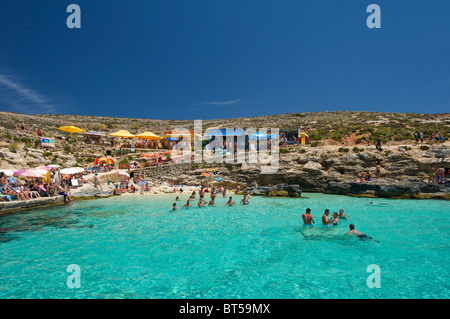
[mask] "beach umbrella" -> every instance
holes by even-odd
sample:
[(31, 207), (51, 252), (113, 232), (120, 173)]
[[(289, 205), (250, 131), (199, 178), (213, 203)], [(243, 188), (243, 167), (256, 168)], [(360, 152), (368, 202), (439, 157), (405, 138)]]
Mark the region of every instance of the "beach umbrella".
[(110, 134), (109, 134), (110, 136), (117, 137), (133, 138), (136, 136), (134, 135), (129, 132), (125, 130), (121, 130)]
[(17, 172), (15, 172), (14, 176), (20, 176), (34, 178), (40, 178), (44, 177), (47, 172), (47, 171), (39, 169), (26, 169), (28, 170), (24, 170)]
[(159, 136), (151, 132), (147, 132), (149, 131), (142, 133), (135, 136), (135, 137), (143, 139), (155, 140), (159, 140), (163, 139)]
[(67, 175), (71, 175), (79, 173), (84, 172), (84, 168), (78, 167), (70, 167), (72, 168), (67, 168), (60, 170), (60, 173), (63, 174)]
[(14, 171), (6, 169), (2, 169), (1, 171), (0, 169), (0, 172), (3, 172), (6, 176), (10, 177), (14, 175)]
[(94, 165), (95, 164), (99, 164), (99, 162), (106, 162), (106, 164), (114, 164), (114, 160), (112, 158), (108, 157), (102, 157), (97, 159), (96, 158), (96, 162), (98, 159), (98, 162), (96, 163), (94, 161)]
[(74, 126), (62, 126), (64, 127), (60, 127), (57, 129), (71, 133), (76, 133), (85, 132), (85, 131), (81, 129)]
[(130, 176), (127, 172), (119, 170), (116, 170), (116, 172), (118, 175), (125, 176), (129, 177)]
[(264, 133), (260, 132), (256, 132), (258, 133), (253, 133), (255, 134), (250, 135), (249, 139), (252, 140), (261, 139), (266, 138), (267, 140), (268, 136), (268, 135)]
[(178, 141), (178, 138), (173, 137), (165, 135), (165, 136), (162, 137), (168, 141)]

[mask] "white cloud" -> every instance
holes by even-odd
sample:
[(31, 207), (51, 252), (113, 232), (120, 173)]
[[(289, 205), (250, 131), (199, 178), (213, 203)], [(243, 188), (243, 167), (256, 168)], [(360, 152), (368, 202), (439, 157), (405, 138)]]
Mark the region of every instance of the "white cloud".
[(217, 105), (227, 105), (234, 104), (240, 101), (240, 98), (237, 98), (239, 99), (228, 101), (221, 101), (209, 102), (205, 102), (199, 104)]
[(55, 106), (50, 103), (49, 99), (40, 94), (32, 89), (28, 89), (25, 85), (21, 83), (17, 77), (9, 76), (0, 73), (0, 84), (4, 89), (2, 93), (2, 99), (8, 101), (11, 105), (11, 107), (17, 108), (17, 111), (26, 112), (32, 111), (34, 113), (56, 113)]

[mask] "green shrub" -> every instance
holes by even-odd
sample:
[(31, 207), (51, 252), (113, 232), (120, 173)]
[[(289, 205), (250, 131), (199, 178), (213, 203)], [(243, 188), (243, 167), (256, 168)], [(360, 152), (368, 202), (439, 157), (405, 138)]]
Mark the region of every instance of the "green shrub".
[(347, 148), (340, 147), (338, 150), (338, 152), (349, 152), (349, 149)]
[(19, 148), (18, 143), (12, 143), (9, 148), (9, 149), (12, 153), (16, 153), (18, 149)]
[[(301, 148), (299, 152), (302, 154), (307, 152), (306, 151), (304, 148), (303, 148)], [(316, 143), (317, 143), (317, 142), (316, 141)]]
[(429, 150), (429, 146), (423, 145), (421, 147), (420, 145), (420, 150), (424, 151)]
[(391, 150), (387, 150), (385, 153), (386, 157), (387, 156), (390, 154)]
[(290, 153), (290, 151), (288, 149), (280, 148), (279, 151), (280, 154)]
[(318, 142), (313, 142), (309, 145), (311, 145), (311, 147), (315, 147), (318, 146)]

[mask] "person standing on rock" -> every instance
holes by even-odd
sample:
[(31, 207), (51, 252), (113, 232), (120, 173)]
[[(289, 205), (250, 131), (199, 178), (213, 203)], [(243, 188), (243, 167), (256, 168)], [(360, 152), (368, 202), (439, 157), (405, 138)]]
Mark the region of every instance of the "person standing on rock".
[(443, 166), (440, 167), (440, 168), (436, 170), (436, 178), (437, 184), (443, 184), (444, 182), (445, 170)]
[(95, 174), (94, 179), (94, 186), (96, 189), (98, 185), (99, 186), (101, 191), (102, 189), (101, 183), (99, 179), (98, 174)]
[(304, 224), (305, 225), (312, 225), (311, 223), (311, 221), (314, 225), (315, 223), (313, 216), (311, 214), (311, 210), (312, 209), (308, 208), (306, 209), (306, 213), (303, 214), (302, 217)]
[(376, 178), (380, 178), (381, 168), (379, 163), (377, 163), (376, 168)]

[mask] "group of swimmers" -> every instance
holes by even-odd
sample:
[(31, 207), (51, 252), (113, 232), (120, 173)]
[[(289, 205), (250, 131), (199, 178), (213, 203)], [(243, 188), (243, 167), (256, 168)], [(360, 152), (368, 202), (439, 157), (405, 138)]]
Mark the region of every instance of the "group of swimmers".
[[(207, 202), (209, 207), (210, 206), (214, 206), (216, 205), (215, 200), (217, 196), (218, 192), (212, 192), (210, 196), (210, 200), (208, 203), (204, 198), (204, 192), (200, 191), (199, 194), (199, 198), (200, 196), (198, 203), (197, 202), (198, 207), (204, 207)], [(196, 194), (194, 190), (184, 206), (182, 207), (192, 207), (192, 206), (191, 202), (195, 200)], [(240, 204), (244, 205), (248, 205), (249, 204), (249, 200), (251, 196), (250, 194), (246, 194), (242, 200), (241, 200)], [(229, 207), (236, 205), (234, 201), (231, 196), (230, 196), (228, 200), (225, 204), (224, 206), (231, 206)], [(172, 211), (173, 210), (177, 210), (178, 208), (176, 203), (173, 203)], [(177, 196), (175, 200), (178, 201), (180, 200), (178, 196)], [(222, 197), (226, 197), (226, 193), (224, 192)]]
[[(330, 219), (329, 217), (330, 211), (329, 209), (325, 209), (324, 213), (322, 216), (322, 224), (327, 226), (330, 225), (337, 226), (339, 221), (339, 220), (343, 220), (350, 219), (350, 216), (344, 214), (344, 210), (342, 209), (339, 210), (339, 214), (335, 211)], [(311, 226), (316, 223), (311, 213), (311, 209), (307, 207), (306, 213), (302, 214), (302, 218), (305, 226)], [(372, 239), (372, 238), (356, 230), (354, 224), (350, 224), (349, 227), (350, 231), (345, 234), (347, 235), (352, 234), (356, 236), (361, 239)]]

